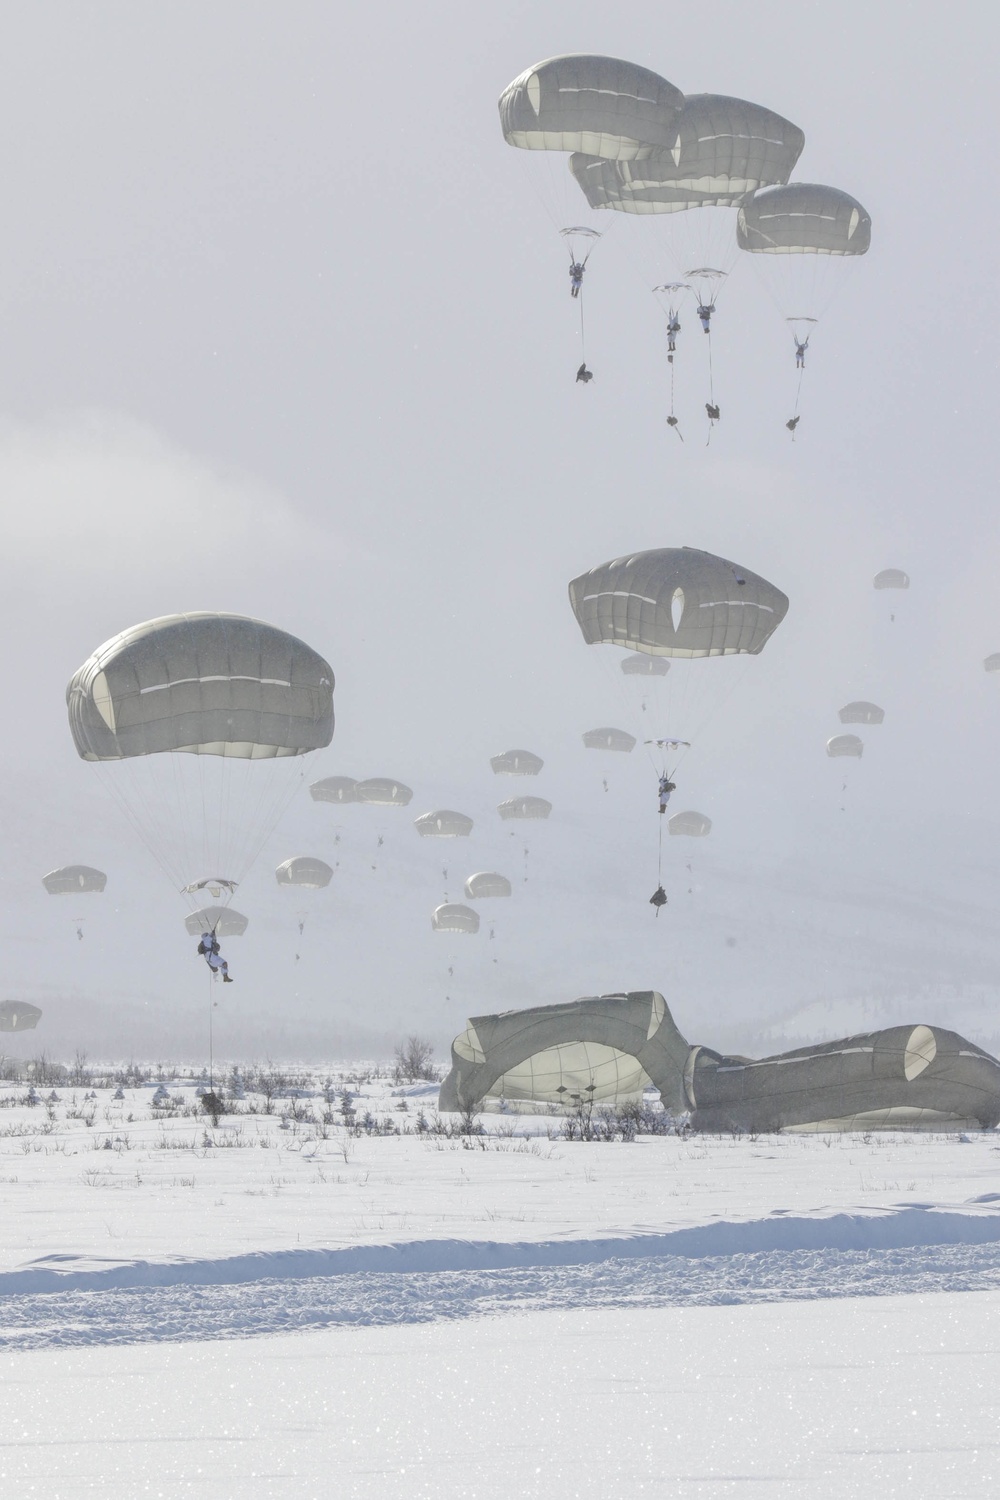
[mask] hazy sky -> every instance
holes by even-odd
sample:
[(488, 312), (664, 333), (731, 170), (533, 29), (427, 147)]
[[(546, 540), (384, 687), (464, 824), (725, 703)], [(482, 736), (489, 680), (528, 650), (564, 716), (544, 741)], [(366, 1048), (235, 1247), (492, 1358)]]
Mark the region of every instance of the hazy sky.
[[(42, 0), (7, 10), (1, 35), (0, 492), (5, 528), (0, 596), (7, 650), (3, 771), (2, 994), (41, 1002), (46, 1022), (10, 1049), (196, 1056), (208, 993), (180, 902), (74, 751), (65, 721), (64, 684), (93, 647), (132, 622), (181, 609), (223, 609), (257, 615), (303, 636), (336, 670), (336, 738), (308, 774), (397, 775), (416, 789), (412, 808), (397, 815), (295, 802), (236, 901), (252, 925), (229, 949), (236, 980), (217, 1016), (221, 1049), (238, 1056), (385, 1050), (406, 1030), (432, 1034), (440, 1052), (468, 1014), (625, 987), (662, 989), (691, 1039), (752, 1046), (775, 1034), (859, 1023), (863, 1002), (994, 1038), (999, 690), (980, 663), (999, 643), (995, 443), (996, 201), (982, 160), (995, 141), (994, 73), (981, 7), (945, 30), (931, 5), (654, 4), (364, 5), (226, 0), (160, 6)], [(807, 133), (796, 177), (843, 186), (872, 213), (872, 249), (813, 337), (797, 442), (785, 430), (794, 379), (789, 337), (754, 276), (741, 266), (720, 300), (715, 342), (722, 421), (707, 449), (690, 380), (684, 445), (666, 430), (662, 324), (620, 220), (587, 269), (589, 389), (574, 383), (578, 344), (562, 246), (533, 189), (531, 160), (502, 141), (496, 95), (531, 62), (569, 50), (618, 54), (658, 71), (684, 90), (739, 94), (783, 112)], [(580, 746), (581, 731), (623, 715), (568, 609), (565, 583), (592, 564), (635, 549), (686, 544), (724, 554), (771, 579), (790, 595), (788, 618), (686, 761), (676, 801), (713, 817), (711, 839), (669, 852), (671, 907), (655, 919), (655, 778), (638, 755), (605, 766)], [(433, 935), (429, 913), (473, 870), (496, 866), (519, 884), (490, 941)], [(523, 744), (547, 760), (535, 790), (555, 804), (551, 822), (531, 832), (530, 877), (494, 806), (520, 788), (491, 776), (489, 754)], [(857, 696), (886, 706), (841, 804), (841, 769), (823, 753), (841, 703)], [(341, 860), (333, 886), (310, 902), (300, 943), (296, 897), (275, 887), (273, 865), (296, 852)], [(77, 902), (46, 897), (39, 876), (71, 860), (108, 870), (107, 894)], [(411, 817), (447, 805), (477, 818), (469, 846), (418, 840)], [(890, 564), (913, 576), (893, 623), (870, 578)]]

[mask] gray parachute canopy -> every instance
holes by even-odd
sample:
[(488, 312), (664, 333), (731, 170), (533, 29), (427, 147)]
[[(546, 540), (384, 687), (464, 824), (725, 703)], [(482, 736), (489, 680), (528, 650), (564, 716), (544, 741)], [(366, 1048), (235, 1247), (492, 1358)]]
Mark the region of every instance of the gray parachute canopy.
[(452, 1069), (440, 1088), (439, 1109), (457, 1110), (479, 1104), (487, 1096), (561, 1105), (569, 1109), (596, 1101), (639, 1096), (650, 1080), (658, 1087), (665, 1108), (679, 1114), (685, 1109), (683, 1075), (690, 1048), (677, 1029), (661, 994), (654, 992), (631, 992), (593, 997), (521, 1011), (474, 1017), (452, 1046)]
[(668, 833), (673, 836), (704, 837), (710, 833), (712, 826), (712, 820), (699, 812), (691, 810), (678, 812), (668, 819)]
[(994, 672), (1000, 670), (1000, 653), (993, 653), (985, 659), (983, 665), (986, 672)]
[(503, 134), (508, 144), (528, 150), (579, 151), (612, 159), (625, 159), (646, 154), (658, 147), (670, 147), (675, 137), (677, 117), (685, 100), (680, 90), (648, 69), (625, 61), (600, 55), (572, 54), (547, 59), (527, 69), (504, 90), (498, 102)]
[(838, 256), (857, 256), (866, 253), (870, 245), (871, 221), (867, 212), (856, 199), (838, 189), (816, 184), (793, 183), (764, 188), (742, 202), (737, 218), (737, 240), (740, 249), (751, 253), (774, 255), (807, 254)]
[(543, 759), (530, 751), (514, 749), (491, 757), (490, 764), (494, 774), (513, 775), (538, 775), (544, 766)]
[(483, 899), (506, 898), (512, 895), (511, 882), (501, 874), (494, 872), (479, 872), (469, 876), (464, 883), (464, 893), (468, 899)]
[(108, 879), (105, 873), (97, 869), (83, 865), (70, 865), (52, 871), (42, 877), (42, 882), (49, 895), (68, 894), (99, 893), (104, 891)]
[(42, 1010), (24, 1002), (9, 1001), (0, 1002), (0, 1032), (10, 1032), (35, 1028), (42, 1016)]
[(710, 1132), (896, 1129), (991, 1128), (1000, 1121), (1000, 1062), (952, 1031), (911, 1024), (810, 1046), (761, 1060), (724, 1056), (705, 1048), (693, 1048), (683, 1075), (693, 1129)]
[(250, 919), (231, 907), (209, 906), (189, 914), (185, 919), (186, 931), (193, 936), (200, 936), (203, 932), (212, 931), (220, 939), (244, 935)]
[(313, 800), (324, 802), (345, 803), (357, 801), (356, 788), (358, 784), (353, 778), (342, 776), (331, 776), (312, 783), (309, 789)]
[(658, 549), (616, 559), (596, 567), (569, 583), (569, 600), (587, 644), (610, 643), (652, 656), (695, 658), (761, 652), (788, 609), (788, 597), (764, 579), (731, 562), (708, 553), (687, 547)]
[(860, 723), (877, 725), (884, 721), (885, 713), (883, 709), (874, 703), (863, 701), (854, 701), (841, 708), (839, 712), (839, 718), (842, 723)]
[(102, 645), (75, 674), (66, 690), (70, 725), (79, 756), (90, 761), (119, 760), (173, 750), (249, 760), (301, 755), (329, 744), (333, 733), (333, 673), (328, 663), (301, 640), (262, 621), (238, 615), (205, 612), (164, 616), (135, 626)]
[(411, 788), (391, 778), (369, 778), (356, 784), (356, 800), (360, 803), (379, 806), (407, 806), (411, 800), (413, 793)]
[(748, 101), (715, 94), (688, 95), (677, 121), (675, 139), (667, 149), (659, 149), (638, 160), (614, 160), (578, 152), (570, 158), (570, 168), (592, 208), (636, 214), (670, 213), (703, 206), (735, 206), (745, 194), (767, 185), (786, 184), (804, 146), (804, 132), (778, 114)]
[(635, 654), (624, 657), (620, 663), (620, 670), (625, 676), (664, 677), (669, 673), (671, 665), (668, 659), (661, 657), (654, 657), (641, 654)]
[(459, 812), (445, 809), (425, 813), (415, 820), (413, 825), (422, 837), (466, 837), (470, 835), (473, 827), (473, 819)]
[(432, 916), (432, 930), (474, 935), (478, 932), (480, 924), (479, 915), (472, 909), (461, 904), (445, 903), (436, 908)]
[(298, 856), (289, 859), (278, 865), (274, 873), (279, 884), (313, 889), (320, 889), (329, 885), (334, 873), (333, 869), (320, 859), (307, 856)]
[(909, 575), (900, 569), (890, 568), (881, 571), (873, 578), (873, 586), (876, 590), (897, 589), (908, 589), (910, 585)]
[(832, 736), (826, 743), (826, 752), (829, 757), (835, 758), (840, 757), (861, 758), (863, 754), (863, 742), (858, 736), (850, 734)]
[(532, 796), (526, 796), (507, 800), (498, 805), (498, 813), (503, 820), (529, 820), (548, 819), (552, 810), (552, 804), (543, 798)]
[[(611, 727), (603, 727), (585, 732), (582, 737), (585, 748), (595, 750), (602, 750), (623, 753), (631, 753), (637, 742), (635, 737), (625, 731)], [(655, 657), (648, 660), (661, 660)]]

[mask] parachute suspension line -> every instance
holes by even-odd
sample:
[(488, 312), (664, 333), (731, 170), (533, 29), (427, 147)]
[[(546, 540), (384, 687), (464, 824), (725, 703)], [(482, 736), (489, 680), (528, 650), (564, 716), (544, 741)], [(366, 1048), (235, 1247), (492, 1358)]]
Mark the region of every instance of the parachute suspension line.
[(709, 401), (706, 407), (709, 419), (709, 425), (706, 446), (710, 445), (712, 433), (717, 419), (716, 413), (720, 409), (716, 406), (714, 390), (714, 372), (711, 325), (707, 330), (708, 358), (709, 384)]
[(786, 424), (791, 434), (793, 443), (796, 437), (796, 431), (799, 419), (799, 412), (804, 371), (804, 367), (800, 366), (797, 373), (796, 392), (792, 418)]
[(581, 360), (585, 366), (586, 360), (585, 332), (584, 309), (584, 295), (582, 286), (578, 297), (580, 320)]

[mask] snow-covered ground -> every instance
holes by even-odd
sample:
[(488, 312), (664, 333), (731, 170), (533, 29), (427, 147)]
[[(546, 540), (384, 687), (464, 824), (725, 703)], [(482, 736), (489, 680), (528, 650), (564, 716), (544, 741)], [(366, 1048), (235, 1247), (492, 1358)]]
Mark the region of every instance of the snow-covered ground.
[(567, 1141), (561, 1116), (483, 1114), (480, 1134), (460, 1136), (456, 1117), (438, 1120), (434, 1084), (394, 1085), (385, 1077), (328, 1068), (271, 1099), (247, 1091), (215, 1125), (203, 1114), (193, 1078), (127, 1088), (58, 1087), (0, 1084), (0, 1362), (7, 1394), (0, 1493), (80, 1498), (115, 1489), (130, 1495), (311, 1496), (699, 1495), (982, 1496), (995, 1447), (1000, 1301), (1000, 1138), (997, 1134), (710, 1137), (641, 1134), (636, 1141)]

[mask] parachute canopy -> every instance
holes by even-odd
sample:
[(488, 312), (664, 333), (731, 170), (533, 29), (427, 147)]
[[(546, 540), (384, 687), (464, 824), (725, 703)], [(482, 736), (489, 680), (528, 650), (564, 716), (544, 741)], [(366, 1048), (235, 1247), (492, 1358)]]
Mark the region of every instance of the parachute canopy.
[(432, 917), (432, 926), (434, 931), (442, 931), (472, 935), (478, 932), (480, 924), (479, 915), (472, 909), (464, 905), (452, 903), (444, 903), (436, 908)]
[(992, 672), (1000, 670), (1000, 653), (993, 653), (985, 659), (983, 664), (985, 672)]
[(232, 614), (203, 612), (165, 616), (132, 627), (99, 647), (74, 675), (66, 691), (70, 725), (79, 756), (90, 761), (113, 761), (171, 751), (245, 759), (265, 759), (303, 754), (329, 744), (333, 733), (333, 673), (328, 663), (301, 640), (259, 620)]
[(344, 803), (357, 801), (356, 788), (358, 784), (353, 778), (342, 776), (332, 776), (320, 780), (312, 784), (309, 789), (312, 800), (324, 802)]
[(624, 657), (620, 664), (620, 671), (627, 676), (658, 677), (666, 676), (670, 669), (670, 661), (662, 657), (655, 657), (639, 654), (635, 654)]
[(606, 642), (653, 656), (694, 658), (748, 653), (759, 654), (788, 609), (788, 597), (764, 579), (731, 562), (688, 547), (658, 549), (620, 558), (598, 566), (569, 584), (570, 602), (587, 644)]
[(704, 837), (710, 833), (712, 826), (711, 819), (697, 811), (681, 811), (670, 817), (668, 821), (668, 833), (673, 836)]
[(204, 932), (213, 931), (219, 939), (244, 935), (249, 922), (247, 917), (232, 908), (219, 906), (209, 906), (198, 910), (185, 917), (185, 925), (187, 932), (193, 936), (199, 936)]
[(11, 1032), (35, 1028), (42, 1016), (42, 1010), (24, 1002), (9, 1001), (0, 1002), (0, 1032)]
[(895, 589), (908, 589), (910, 585), (909, 576), (902, 569), (890, 568), (881, 571), (873, 578), (873, 586), (876, 590)]
[(532, 796), (526, 796), (510, 799), (501, 803), (497, 810), (503, 820), (521, 819), (526, 820), (547, 819), (552, 811), (552, 804), (543, 798)]
[(391, 778), (372, 778), (356, 783), (356, 800), (360, 803), (381, 806), (407, 806), (411, 800), (413, 793), (411, 788)]
[(871, 217), (857, 200), (838, 189), (821, 185), (796, 182), (763, 188), (743, 201), (737, 216), (737, 241), (740, 249), (754, 254), (856, 256), (866, 253), (870, 245)]
[(470, 875), (465, 881), (464, 892), (468, 899), (489, 899), (510, 897), (512, 893), (511, 882), (501, 874), (494, 872), (481, 872)]
[(826, 754), (831, 757), (842, 757), (861, 758), (863, 754), (863, 742), (858, 736), (851, 734), (835, 735), (826, 742)]
[[(637, 742), (635, 737), (623, 730), (610, 727), (603, 727), (585, 732), (582, 737), (585, 748), (595, 750), (601, 750), (624, 753), (631, 753)], [(652, 661), (660, 661), (662, 658), (643, 658)]]
[(96, 893), (104, 891), (108, 879), (104, 872), (84, 865), (70, 865), (52, 871), (42, 877), (42, 882), (49, 895), (67, 894)]
[(414, 822), (414, 826), (421, 837), (466, 837), (470, 835), (473, 827), (473, 820), (465, 814), (451, 810), (437, 810), (420, 816)]
[(509, 145), (529, 150), (580, 151), (614, 160), (644, 155), (657, 147), (670, 148), (676, 136), (676, 120), (684, 102), (683, 93), (659, 75), (632, 63), (600, 55), (572, 54), (550, 58), (529, 68), (504, 89), (498, 104), (504, 137)]
[(334, 873), (333, 869), (323, 861), (317, 858), (306, 856), (297, 856), (287, 860), (277, 866), (275, 873), (278, 884), (313, 889), (320, 889), (329, 885)]
[(842, 723), (880, 724), (884, 721), (885, 713), (883, 709), (874, 703), (863, 701), (856, 701), (847, 704), (839, 710), (839, 718)]
[(747, 193), (767, 185), (786, 183), (804, 146), (804, 134), (796, 125), (762, 106), (723, 95), (703, 94), (687, 96), (677, 120), (675, 138), (667, 149), (657, 149), (637, 160), (607, 160), (604, 156), (573, 153), (569, 167), (593, 209), (605, 208), (632, 214), (670, 213), (705, 206), (732, 207)]
[(509, 750), (491, 758), (490, 764), (494, 774), (515, 775), (538, 775), (542, 769), (544, 762), (540, 757), (527, 750)]

